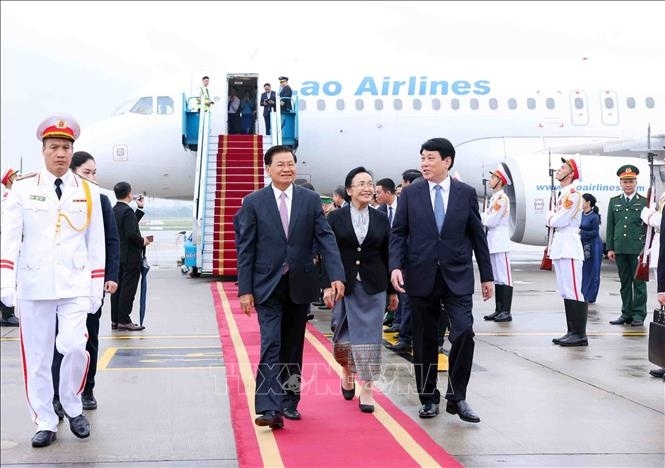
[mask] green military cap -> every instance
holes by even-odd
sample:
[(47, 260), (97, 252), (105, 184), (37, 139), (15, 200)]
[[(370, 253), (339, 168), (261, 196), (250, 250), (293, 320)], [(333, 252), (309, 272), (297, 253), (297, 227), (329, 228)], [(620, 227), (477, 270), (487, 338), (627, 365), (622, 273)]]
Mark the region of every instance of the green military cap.
[(639, 175), (639, 170), (636, 166), (628, 164), (629, 165), (624, 165), (619, 168), (617, 172), (617, 176), (621, 179), (622, 178), (637, 178), (638, 173)]

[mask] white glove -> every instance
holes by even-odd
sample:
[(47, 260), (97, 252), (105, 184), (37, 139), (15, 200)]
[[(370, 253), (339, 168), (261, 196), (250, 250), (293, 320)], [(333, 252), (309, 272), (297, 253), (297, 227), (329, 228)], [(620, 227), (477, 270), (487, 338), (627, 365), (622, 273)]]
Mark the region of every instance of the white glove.
[(642, 210), (640, 216), (643, 222), (647, 223), (648, 225), (649, 219), (649, 218), (652, 214), (656, 212), (656, 210), (652, 208), (644, 206)]
[(90, 309), (89, 314), (94, 314), (98, 311), (102, 304), (102, 299), (100, 298), (91, 296), (89, 299), (90, 299)]
[(15, 289), (10, 287), (0, 288), (0, 299), (3, 304), (7, 307), (12, 307), (16, 306), (16, 296)]

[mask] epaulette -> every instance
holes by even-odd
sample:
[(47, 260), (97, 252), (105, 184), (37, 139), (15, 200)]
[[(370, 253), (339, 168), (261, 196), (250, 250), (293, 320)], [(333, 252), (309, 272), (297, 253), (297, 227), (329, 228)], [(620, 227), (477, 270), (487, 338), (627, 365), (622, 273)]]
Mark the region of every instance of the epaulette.
[(33, 172), (25, 174), (18, 176), (15, 180), (15, 182), (30, 178), (35, 176), (38, 175), (38, 172)]
[(97, 182), (93, 180), (80, 175), (76, 174), (77, 176), (86, 181), (98, 186), (98, 184)]

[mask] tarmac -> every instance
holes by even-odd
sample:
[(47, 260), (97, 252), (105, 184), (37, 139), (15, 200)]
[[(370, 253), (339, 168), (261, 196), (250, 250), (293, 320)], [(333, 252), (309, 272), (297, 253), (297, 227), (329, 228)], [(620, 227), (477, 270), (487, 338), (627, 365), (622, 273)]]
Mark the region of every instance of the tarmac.
[[(472, 425), (444, 412), (434, 419), (419, 419), (411, 364), (402, 356), (383, 349), (383, 376), (376, 386), (431, 435), (433, 439), (465, 466), (540, 467), (665, 467), (665, 388), (663, 380), (650, 377), (648, 371), (654, 367), (647, 359), (648, 323), (643, 327), (614, 326), (607, 323), (620, 315), (619, 284), (615, 265), (605, 260), (598, 301), (589, 307), (589, 347), (561, 348), (550, 341), (566, 331), (562, 300), (557, 296), (554, 273), (539, 270), (542, 247), (515, 246), (512, 256), (514, 285), (513, 322), (502, 323), (486, 322), (481, 317), (493, 311), (494, 301), (483, 302), (479, 292), (474, 297), (476, 343), (474, 365), (466, 399), (483, 421)], [(148, 276), (148, 304), (144, 332), (111, 331), (109, 303), (105, 302), (100, 330), (100, 358), (95, 391), (99, 409), (86, 412), (91, 424), (91, 438), (77, 440), (64, 422), (60, 424), (57, 441), (47, 448), (34, 449), (29, 442), (36, 429), (28, 413), (22, 374), (17, 328), (0, 328), (1, 397), (0, 402), (1, 466), (165, 466), (238, 467), (226, 382), (226, 372), (210, 289), (211, 278), (191, 278), (181, 272), (175, 260), (183, 255), (174, 232), (154, 232), (156, 240), (148, 254), (153, 266)], [(329, 337), (330, 311), (313, 307), (315, 318), (310, 323)], [(648, 282), (650, 323), (656, 295), (655, 280)], [(439, 387), (445, 389), (447, 372), (439, 373)], [(372, 466), (372, 460), (365, 460), (362, 466)]]

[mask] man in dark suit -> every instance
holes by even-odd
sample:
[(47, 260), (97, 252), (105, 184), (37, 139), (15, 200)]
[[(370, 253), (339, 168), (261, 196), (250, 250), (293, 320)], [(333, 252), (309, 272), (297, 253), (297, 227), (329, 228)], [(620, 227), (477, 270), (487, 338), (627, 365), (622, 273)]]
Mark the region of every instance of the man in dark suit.
[(422, 173), (425, 180), (411, 184), (402, 190), (394, 219), (390, 244), (390, 265), (392, 285), (399, 292), (406, 292), (409, 297), (412, 315), (413, 349), (416, 383), (422, 407), (419, 412), (420, 418), (433, 418), (439, 413), (440, 394), (437, 388), (438, 351), (437, 347), (439, 315), (443, 306), (449, 315), (451, 348), (449, 356), (449, 380), (446, 396), (447, 402), (446, 411), (468, 422), (479, 422), (480, 418), (475, 414), (466, 401), (466, 392), (471, 370), (474, 352), (472, 302), (474, 287), (472, 252), (479, 267), (483, 300), (492, 298), (493, 280), (489, 251), (480, 217), (477, 197), (473, 188), (448, 176), (455, 159), (455, 148), (446, 138), (433, 138), (422, 144), (420, 152)]
[(271, 112), (275, 110), (276, 94), (273, 90), (272, 92), (270, 83), (264, 83), (264, 93), (261, 94), (260, 101), (260, 105), (263, 106), (263, 115), (265, 123), (266, 135), (271, 135), (271, 121), (270, 123)]
[[(659, 249), (659, 253), (657, 269), (657, 298), (660, 305), (665, 307), (665, 216), (662, 216), (661, 219), (659, 235), (660, 244)], [(661, 367), (649, 371), (649, 374), (654, 377), (665, 379), (665, 369)], [(661, 343), (661, 346), (665, 346), (665, 343)]]
[(238, 287), (241, 309), (248, 315), (256, 308), (261, 337), (261, 355), (257, 370), (255, 403), (256, 425), (283, 428), (283, 417), (294, 420), (302, 418), (296, 407), (300, 398), (300, 383), (305, 327), (310, 303), (318, 299), (320, 286), (312, 254), (313, 244), (318, 245), (336, 301), (343, 297), (345, 276), (334, 234), (325, 219), (319, 195), (311, 190), (295, 185), (296, 169), (296, 158), (289, 147), (279, 145), (269, 148), (264, 158), (266, 172), (272, 180), (271, 184), (246, 196), (237, 217)]
[(132, 331), (144, 330), (144, 326), (133, 323), (130, 317), (139, 281), (145, 248), (151, 241), (143, 237), (139, 228), (139, 222), (144, 214), (142, 210), (144, 201), (142, 195), (136, 199), (137, 207), (136, 213), (129, 205), (133, 198), (130, 184), (126, 182), (119, 182), (114, 187), (115, 196), (118, 201), (113, 209), (120, 239), (120, 256), (119, 283), (116, 293), (111, 296), (111, 320), (113, 329)]
[(288, 77), (282, 76), (279, 77), (280, 89), (279, 95), (280, 99), (281, 113), (288, 113), (292, 112), (292, 99), (291, 101), (292, 94), (292, 90), (288, 83)]

